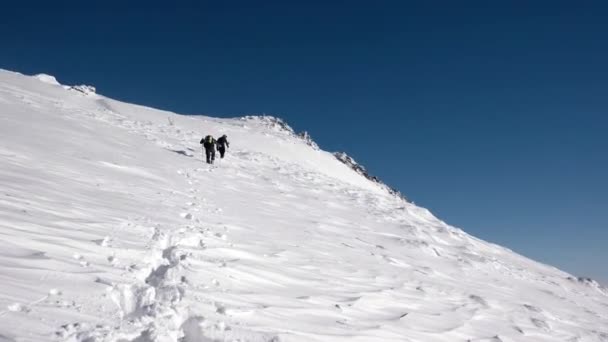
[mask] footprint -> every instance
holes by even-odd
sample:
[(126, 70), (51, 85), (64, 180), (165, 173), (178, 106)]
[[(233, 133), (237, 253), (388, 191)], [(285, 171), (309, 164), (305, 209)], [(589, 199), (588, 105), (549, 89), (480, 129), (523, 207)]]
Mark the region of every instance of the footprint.
[(226, 315), (226, 310), (225, 306), (221, 305), (222, 304), (215, 303), (216, 311), (217, 313), (222, 315)]
[(81, 326), (80, 323), (73, 323), (69, 324), (65, 324), (61, 326), (60, 330), (59, 330), (55, 332), (56, 336), (60, 337), (61, 338), (66, 338), (77, 333), (80, 329)]
[(119, 314), (121, 319), (128, 317), (135, 318), (147, 315), (150, 313), (154, 306), (155, 300), (155, 288), (146, 285), (124, 284), (120, 284), (110, 288), (110, 297), (119, 309)]
[(482, 307), (487, 308), (488, 306), (488, 305), (485, 299), (477, 295), (470, 295), (469, 298), (470, 299), (475, 302), (482, 306)]
[(538, 328), (548, 331), (550, 330), (550, 326), (549, 325), (546, 321), (534, 318), (530, 318), (531, 322)]
[(502, 342), (503, 340), (497, 335), (492, 337), (487, 338), (483, 338), (467, 339), (467, 342)]
[(7, 306), (7, 309), (12, 312), (22, 312), (27, 313), (31, 311), (32, 310), (28, 307), (22, 304), (18, 303), (14, 303), (12, 304)]
[(525, 304), (524, 303), (524, 307), (528, 310), (536, 313), (541, 313), (542, 311), (543, 310), (539, 308), (531, 305)]
[(83, 259), (85, 258), (81, 255), (76, 253), (73, 256), (74, 259), (79, 260), (79, 263), (81, 267), (87, 267), (91, 264), (87, 261)]
[(215, 233), (214, 235), (218, 238), (222, 239), (223, 240), (227, 240), (227, 235), (222, 233)]
[(93, 242), (99, 245), (100, 246), (105, 247), (109, 247), (111, 240), (109, 236), (106, 236), (102, 239), (93, 240)]
[(49, 296), (61, 296), (62, 294), (62, 292), (60, 290), (56, 289), (50, 289), (48, 293), (49, 293)]

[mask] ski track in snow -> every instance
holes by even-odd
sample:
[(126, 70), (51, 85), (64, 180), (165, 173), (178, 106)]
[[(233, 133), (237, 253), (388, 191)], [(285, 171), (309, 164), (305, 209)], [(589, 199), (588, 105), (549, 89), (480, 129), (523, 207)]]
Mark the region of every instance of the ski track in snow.
[[(435, 218), (426, 210), (396, 198), (338, 162), (331, 154), (308, 147), (304, 142), (260, 120), (222, 120), (205, 117), (189, 117), (114, 101), (95, 94), (86, 95), (29, 77), (0, 70), (1, 143), (0, 242), (0, 341), (143, 342), (184, 341), (488, 341), (608, 341), (608, 300), (605, 288), (570, 279), (568, 274), (530, 260), (501, 247), (481, 241)], [(232, 144), (226, 158), (211, 166), (204, 164), (198, 141), (205, 134), (227, 134)]]

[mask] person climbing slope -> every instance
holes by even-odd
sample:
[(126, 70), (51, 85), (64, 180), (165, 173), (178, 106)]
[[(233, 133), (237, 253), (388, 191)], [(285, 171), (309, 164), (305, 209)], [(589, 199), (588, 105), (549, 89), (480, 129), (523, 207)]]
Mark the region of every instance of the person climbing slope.
[(201, 138), (200, 144), (202, 144), (205, 150), (206, 158), (206, 162), (209, 164), (213, 164), (215, 157), (215, 151), (216, 141), (211, 135), (207, 135), (207, 136), (202, 139)]
[(227, 135), (224, 134), (224, 135), (217, 140), (217, 149), (220, 153), (220, 158), (224, 159), (224, 155), (226, 151), (226, 148), (229, 148), (229, 143), (227, 139)]

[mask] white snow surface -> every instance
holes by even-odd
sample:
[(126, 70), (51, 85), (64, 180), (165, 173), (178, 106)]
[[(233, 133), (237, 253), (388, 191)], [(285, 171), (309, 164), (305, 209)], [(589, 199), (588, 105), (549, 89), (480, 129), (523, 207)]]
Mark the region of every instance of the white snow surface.
[(40, 74), (34, 75), (34, 77), (43, 82), (53, 85), (61, 85), (54, 76), (41, 73), (43, 74)]
[[(426, 210), (398, 198), (339, 162), (333, 155), (308, 145), (306, 141), (261, 119), (219, 119), (201, 116), (185, 116), (112, 100), (97, 94), (86, 94), (60, 86), (49, 77), (33, 77), (0, 70), (0, 341), (144, 342), (255, 341), (486, 341), (576, 342), (608, 341), (608, 298), (606, 290), (593, 281), (578, 279), (557, 269), (526, 258), (500, 246), (484, 242), (442, 222)], [(231, 144), (226, 158), (212, 167), (202, 162), (199, 141), (205, 134), (227, 134)]]

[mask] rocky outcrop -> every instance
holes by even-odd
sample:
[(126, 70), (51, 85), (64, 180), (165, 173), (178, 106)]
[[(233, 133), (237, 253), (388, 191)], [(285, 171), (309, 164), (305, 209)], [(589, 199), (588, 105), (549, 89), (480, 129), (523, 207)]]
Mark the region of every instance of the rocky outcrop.
[(386, 189), (389, 193), (402, 199), (407, 202), (413, 203), (408, 199), (399, 191), (391, 187), (386, 184), (379, 178), (370, 174), (363, 166), (358, 163), (350, 156), (343, 152), (337, 152), (333, 154), (337, 159), (349, 167), (369, 180), (377, 184)]

